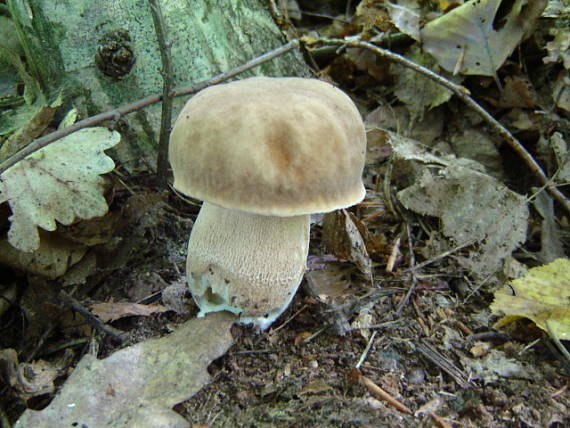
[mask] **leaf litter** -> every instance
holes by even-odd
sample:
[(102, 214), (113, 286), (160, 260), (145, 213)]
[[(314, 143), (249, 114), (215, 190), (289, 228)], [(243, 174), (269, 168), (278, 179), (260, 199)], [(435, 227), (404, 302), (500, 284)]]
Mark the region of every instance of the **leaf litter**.
[(57, 396), (48, 407), (40, 411), (26, 411), (16, 424), (16, 428), (25, 427), (50, 428), (56, 426), (84, 426), (101, 427), (134, 426), (142, 428), (168, 427), (187, 428), (190, 424), (171, 409), (174, 405), (191, 397), (211, 380), (207, 368), (211, 361), (223, 355), (234, 341), (229, 330), (235, 318), (227, 313), (215, 313), (200, 319), (194, 319), (180, 326), (172, 333), (162, 338), (149, 340), (125, 348), (102, 360), (88, 354), (83, 357)]
[[(527, 187), (521, 165), (509, 161), (504, 149), (473, 114), (423, 78), (357, 49), (335, 51), (332, 63), (316, 56), (323, 77), (343, 84), (359, 101), (362, 113), (373, 111), (377, 118), (369, 121), (376, 139), (369, 152), (366, 175), (368, 196), (363, 204), (347, 212), (337, 225), (345, 237), (336, 258), (324, 244), (329, 233), (318, 225), (313, 228), (312, 256), (327, 262), (307, 273), (304, 290), (274, 328), (262, 336), (242, 327), (233, 327), (234, 344), (219, 361), (212, 354), (198, 365), (201, 380), (208, 365), (213, 383), (196, 382), (188, 389), (203, 389), (177, 406), (169, 388), (183, 385), (166, 377), (145, 412), (130, 413), (131, 393), (139, 387), (136, 380), (126, 379), (124, 391), (112, 384), (83, 389), (79, 394), (94, 390), (99, 414), (146, 420), (142, 423), (205, 426), (277, 425), (340, 426), (348, 424), (399, 426), (451, 425), (496, 426), (513, 423), (554, 427), (568, 422), (568, 398), (561, 363), (551, 358), (539, 329), (511, 328), (508, 336), (491, 328), (496, 318), (488, 309), (489, 297), (506, 279), (521, 275), (515, 265), (542, 263), (567, 251), (567, 220), (539, 190)], [(412, 0), (388, 2), (369, 0), (358, 3), (353, 21), (345, 10), (326, 5), (329, 18), (307, 17), (308, 2), (291, 2), (299, 28), (320, 19), (318, 30), (329, 35), (359, 34), (425, 64), (457, 74), (467, 89), (530, 144), (541, 137), (541, 161), (548, 162), (556, 183), (564, 184), (567, 166), (564, 120), (569, 85), (563, 71), (566, 51), (564, 28), (543, 43), (553, 42), (536, 57), (545, 58), (551, 74), (538, 64), (520, 66), (529, 49), (521, 42), (530, 34), (543, 1), (525, 8), (523, 2), (477, 2), (488, 8), (470, 16), (460, 4), (447, 2), (425, 3)], [(71, 261), (70, 270), (57, 263), (57, 284), (66, 284), (87, 307), (111, 301), (140, 306), (159, 306), (160, 289), (171, 283), (161, 302), (177, 311), (133, 316), (112, 302), (113, 325), (129, 332), (139, 343), (98, 361), (89, 353), (76, 369), (78, 378), (86, 377), (82, 367), (106, 368), (106, 362), (117, 362), (116, 371), (134, 364), (128, 353), (152, 343), (196, 311), (179, 283), (183, 281), (185, 242), (195, 212), (174, 198), (151, 193), (134, 178), (120, 176), (128, 190), (114, 183), (113, 215), (90, 227), (79, 217), (51, 233), (89, 249), (81, 258), (63, 253), (57, 259)], [(76, 335), (85, 342), (92, 333), (89, 327), (83, 331), (65, 321), (45, 330), (40, 326), (57, 320), (58, 314), (83, 319), (51, 302), (29, 307), (26, 312), (34, 330), (33, 343), (61, 336), (67, 354), (81, 355), (64, 341)], [(63, 411), (59, 397), (72, 392), (75, 371), (50, 405), (34, 396), (22, 421)], [(52, 284), (35, 278), (29, 262), (9, 267), (27, 275), (37, 294), (26, 297), (29, 304)], [(14, 322), (5, 325), (2, 348), (18, 348), (16, 343), (6, 343), (21, 333)], [(426, 54), (431, 47), (462, 42), (459, 54), (453, 49), (432, 59)], [(350, 370), (361, 358), (364, 383), (350, 384)], [(564, 7), (549, 1), (547, 19), (560, 19)], [(430, 40), (429, 28), (444, 29), (443, 40)], [(401, 414), (389, 401), (394, 398), (414, 415)], [(104, 340), (91, 341), (102, 345), (102, 356), (116, 348)], [(146, 382), (160, 382), (160, 376), (147, 367)], [(429, 36), (420, 43), (413, 42), (421, 25)], [(493, 19), (491, 28), (476, 22), (476, 17)], [(52, 238), (40, 230), (40, 246)], [(49, 318), (35, 315), (47, 308), (52, 311)], [(389, 395), (372, 398), (376, 387)], [(472, 44), (451, 33), (474, 37)], [(42, 348), (25, 352), (32, 360)], [(312, 12), (326, 7), (311, 3)], [(117, 393), (122, 407), (112, 405)], [(494, 79), (468, 77), (473, 73)], [(546, 104), (556, 110), (541, 111)], [(399, 134), (386, 134), (383, 127)]]

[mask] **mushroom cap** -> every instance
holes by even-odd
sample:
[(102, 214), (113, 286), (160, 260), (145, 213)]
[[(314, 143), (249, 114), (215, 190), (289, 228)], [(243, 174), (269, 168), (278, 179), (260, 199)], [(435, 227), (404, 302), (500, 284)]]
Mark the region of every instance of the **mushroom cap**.
[(346, 94), (329, 83), (314, 79), (254, 77), (206, 88), (190, 99), (177, 118), (170, 137), (169, 156), (174, 175), (174, 187), (184, 194), (228, 208), (264, 215), (289, 216), (331, 211), (353, 205), (363, 199), (365, 192), (361, 178), (365, 159), (366, 139), (364, 125), (356, 106)]

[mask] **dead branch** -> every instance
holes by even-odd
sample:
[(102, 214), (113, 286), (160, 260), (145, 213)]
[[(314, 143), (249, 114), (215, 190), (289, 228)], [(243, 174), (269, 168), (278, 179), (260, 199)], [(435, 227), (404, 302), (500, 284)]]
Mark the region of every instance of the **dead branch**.
[(408, 290), (404, 298), (400, 303), (396, 311), (396, 317), (400, 317), (402, 311), (409, 301), (416, 288), (418, 284), (418, 280), (415, 271), (415, 255), (413, 249), (413, 245), (411, 233), (411, 227), (409, 223), (406, 223), (406, 230), (407, 234), (410, 257), (410, 269), (411, 285)]
[(411, 415), (414, 413), (406, 406), (380, 387), (370, 379), (360, 373), (359, 369), (353, 369), (349, 376), (356, 379), (359, 383), (367, 388), (369, 392), (377, 398), (384, 401), (401, 412)]
[(163, 189), (167, 185), (168, 153), (168, 146), (171, 124), (174, 93), (173, 91), (174, 85), (170, 46), (167, 40), (167, 32), (161, 8), (158, 0), (149, 0), (149, 4), (161, 55), (163, 86), (162, 101), (161, 123), (157, 157), (157, 173), (158, 183)]
[(471, 386), (464, 373), (449, 360), (443, 356), (432, 347), (426, 343), (419, 342), (415, 344), (415, 349), (427, 359), (438, 367), (452, 377), (459, 386), (466, 389), (471, 387)]
[(367, 49), (373, 52), (377, 55), (398, 63), (423, 75), (450, 90), (462, 101), (480, 115), (484, 121), (488, 123), (496, 133), (504, 139), (507, 143), (525, 162), (539, 183), (544, 186), (547, 190), (562, 206), (570, 214), (570, 200), (554, 186), (550, 184), (548, 178), (540, 166), (532, 156), (512, 134), (498, 121), (470, 96), (468, 90), (463, 86), (456, 84), (426, 68), (404, 57), (385, 49), (379, 47), (369, 42), (356, 39), (339, 39), (319, 37), (304, 37), (300, 41), (307, 46), (318, 45), (335, 45), (345, 47), (351, 47)]
[(123, 343), (126, 339), (126, 333), (104, 323), (76, 300), (64, 291), (60, 291), (59, 298), (68, 306), (75, 311), (79, 313), (91, 324), (96, 328), (104, 333), (109, 335)]

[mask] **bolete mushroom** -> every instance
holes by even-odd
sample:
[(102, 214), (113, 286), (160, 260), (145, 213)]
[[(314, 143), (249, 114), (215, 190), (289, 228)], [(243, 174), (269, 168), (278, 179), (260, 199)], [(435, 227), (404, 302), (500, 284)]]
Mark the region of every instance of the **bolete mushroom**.
[(292, 299), (304, 275), (309, 243), (310, 214), (326, 212), (350, 206), (361, 201), (365, 193), (362, 181), (366, 142), (364, 126), (357, 108), (348, 96), (330, 84), (316, 79), (255, 77), (229, 83), (212, 86), (194, 95), (179, 114), (170, 136), (169, 157), (174, 176), (174, 188), (182, 193), (204, 201), (190, 236), (187, 261), (187, 280), (194, 299), (201, 309), (200, 316), (210, 312), (227, 310), (240, 315), (240, 322), (256, 324), (264, 330), (284, 311)]

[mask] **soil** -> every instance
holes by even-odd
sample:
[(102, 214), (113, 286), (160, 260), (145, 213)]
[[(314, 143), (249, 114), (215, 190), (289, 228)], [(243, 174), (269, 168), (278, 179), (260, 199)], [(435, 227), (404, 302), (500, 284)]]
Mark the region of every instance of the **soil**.
[[(313, 295), (306, 281), (290, 307), (269, 330), (262, 332), (243, 326), (234, 326), (235, 344), (226, 355), (211, 364), (212, 382), (191, 399), (174, 408), (197, 427), (274, 426), (306, 426), (325, 427), (374, 426), (557, 427), (570, 426), (570, 397), (568, 372), (546, 337), (528, 323), (520, 323), (510, 332), (493, 332), (488, 307), (491, 297), (485, 286), (467, 300), (448, 286), (456, 275), (450, 274), (440, 265), (430, 269), (430, 274), (440, 273), (434, 287), (419, 286), (398, 315), (397, 309), (410, 287), (405, 275), (387, 274), (377, 266), (373, 289), (355, 269), (350, 270), (351, 286), (340, 295), (325, 300)], [(139, 222), (128, 227), (128, 234), (136, 239), (138, 250), (130, 252), (125, 265), (112, 271), (92, 293), (79, 299), (83, 302), (136, 299), (153, 295), (167, 284), (178, 281), (184, 269), (184, 256), (187, 239), (196, 210), (172, 195), (165, 199), (165, 194), (139, 194), (135, 200), (146, 202), (150, 215), (139, 215)], [(164, 335), (177, 324), (196, 315), (197, 307), (188, 299), (188, 315), (168, 313), (121, 319), (111, 324), (130, 333), (127, 344)], [(49, 352), (79, 336), (86, 323), (82, 321), (72, 326), (68, 321), (41, 332), (43, 343), (34, 342), (35, 356), (53, 360), (61, 357), (63, 351)], [(30, 326), (23, 329), (18, 322), (22, 309), (13, 309), (2, 317), (2, 347), (16, 346), (22, 338), (31, 338)], [(52, 394), (24, 401), (4, 388), (2, 403), (13, 421), (26, 405), (39, 410), (48, 404)], [(364, 385), (363, 378), (367, 378), (412, 412), (408, 414), (389, 404)], [(101, 358), (119, 347), (108, 337), (99, 337)], [(319, 225), (313, 227), (311, 253), (322, 254)], [(88, 342), (68, 349), (72, 353), (71, 364), (87, 351)], [(363, 319), (378, 328), (353, 328), (355, 319)], [(123, 203), (119, 192), (116, 205), (133, 204), (133, 199)], [(371, 295), (370, 290), (382, 291)]]
[[(323, 271), (325, 290), (318, 291), (307, 279), (288, 309), (267, 332), (236, 324), (232, 331), (236, 342), (228, 352), (209, 366), (212, 382), (189, 400), (174, 407), (196, 427), (549, 427), (570, 427), (570, 367), (546, 334), (524, 319), (501, 331), (492, 328), (498, 317), (490, 314), (489, 306), (499, 282), (470, 282), (469, 273), (461, 269), (449, 256), (412, 275), (403, 271), (409, 266), (412, 254), (421, 263), (421, 248), (426, 245), (425, 220), (378, 215), (372, 234), (382, 238), (373, 261), (373, 284), (352, 263), (336, 261)], [(187, 240), (198, 209), (171, 192), (157, 192), (147, 177), (129, 177), (126, 184), (113, 175), (115, 193), (111, 195), (112, 237), (90, 249), (97, 258), (97, 267), (82, 286), (74, 286), (71, 295), (86, 308), (93, 302), (124, 301), (161, 304), (161, 291), (170, 284), (183, 283)], [(197, 315), (197, 307), (187, 295), (181, 303), (183, 310), (120, 319), (107, 324), (128, 333), (128, 340), (119, 344), (93, 327), (57, 297), (63, 284), (17, 273), (7, 268), (0, 268), (5, 280), (19, 283), (17, 303), (0, 316), (0, 349), (16, 348), (22, 362), (41, 358), (64, 366), (56, 384), (60, 387), (78, 360), (96, 343), (101, 358), (128, 344), (167, 334), (178, 324)], [(27, 407), (38, 410), (48, 405), (55, 392), (29, 398), (0, 383), (0, 427), (8, 427)], [(324, 248), (323, 226), (319, 223), (313, 226), (310, 254), (320, 261), (330, 255)], [(414, 248), (402, 243), (394, 270), (385, 271), (396, 239), (408, 225)], [(516, 256), (527, 262), (528, 250), (537, 250), (539, 237), (534, 234)], [(339, 64), (328, 73), (341, 73), (353, 87), (360, 85)], [(517, 171), (510, 170), (512, 184), (527, 186), (514, 178), (524, 168), (519, 166)], [(379, 172), (367, 185), (381, 188)], [(355, 208), (355, 218), (363, 219), (363, 208)], [(63, 230), (64, 236), (73, 236), (73, 231)]]

